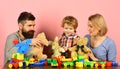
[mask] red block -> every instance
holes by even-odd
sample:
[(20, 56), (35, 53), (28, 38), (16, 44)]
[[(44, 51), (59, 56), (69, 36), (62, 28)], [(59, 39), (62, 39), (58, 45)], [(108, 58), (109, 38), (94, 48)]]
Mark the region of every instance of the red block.
[(13, 39), (13, 44), (18, 44), (19, 42), (16, 38), (14, 41)]
[(44, 62), (44, 65), (47, 66), (49, 64), (46, 62)]
[(106, 66), (108, 67), (112, 67), (112, 62), (106, 62)]
[(16, 68), (20, 67), (19, 66), (18, 63), (13, 63), (13, 67)]
[(20, 60), (13, 58), (12, 57), (12, 61), (15, 62), (23, 62), (23, 60)]

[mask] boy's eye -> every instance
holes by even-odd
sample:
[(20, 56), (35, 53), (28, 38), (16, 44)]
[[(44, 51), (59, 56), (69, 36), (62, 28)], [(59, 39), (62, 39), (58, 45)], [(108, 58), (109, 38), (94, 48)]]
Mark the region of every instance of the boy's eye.
[(73, 28), (70, 28), (71, 31)]
[(69, 29), (67, 28), (66, 28), (64, 29)]

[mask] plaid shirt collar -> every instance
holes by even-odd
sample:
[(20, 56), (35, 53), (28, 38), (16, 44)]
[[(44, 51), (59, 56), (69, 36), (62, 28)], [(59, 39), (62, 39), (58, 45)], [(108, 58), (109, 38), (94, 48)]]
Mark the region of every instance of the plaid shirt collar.
[(64, 34), (63, 32), (62, 37), (67, 38), (73, 38), (76, 34), (75, 33), (69, 36), (66, 36), (65, 32)]

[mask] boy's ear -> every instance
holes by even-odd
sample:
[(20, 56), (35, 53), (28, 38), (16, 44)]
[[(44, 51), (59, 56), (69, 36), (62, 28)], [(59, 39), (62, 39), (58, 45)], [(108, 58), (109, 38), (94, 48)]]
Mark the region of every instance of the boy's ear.
[(76, 34), (76, 29), (74, 31)]
[(20, 22), (18, 25), (20, 30), (22, 30), (23, 26)]

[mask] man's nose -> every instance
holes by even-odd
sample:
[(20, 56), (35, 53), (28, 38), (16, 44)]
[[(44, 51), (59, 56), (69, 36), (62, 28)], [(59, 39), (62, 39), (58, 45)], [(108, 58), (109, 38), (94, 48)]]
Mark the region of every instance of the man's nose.
[(34, 26), (30, 26), (32, 27), (29, 29), (34, 30)]
[(90, 31), (90, 28), (88, 26), (88, 31)]

